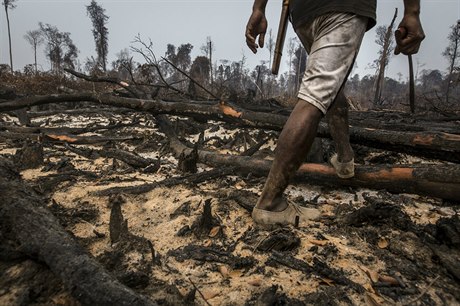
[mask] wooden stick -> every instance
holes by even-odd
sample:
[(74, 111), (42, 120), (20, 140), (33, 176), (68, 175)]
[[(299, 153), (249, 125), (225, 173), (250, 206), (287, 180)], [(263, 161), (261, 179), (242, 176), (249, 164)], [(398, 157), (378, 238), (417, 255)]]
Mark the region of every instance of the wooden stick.
[(414, 77), (413, 64), (412, 57), (409, 53), (408, 57), (409, 67), (409, 95), (410, 107), (411, 113), (415, 113), (415, 84)]
[(283, 0), (281, 15), (280, 20), (277, 37), (274, 53), (274, 57), (272, 67), (272, 74), (276, 75), (278, 74), (281, 61), (282, 53), (283, 48), (286, 34), (288, 22), (289, 8), (289, 0)]

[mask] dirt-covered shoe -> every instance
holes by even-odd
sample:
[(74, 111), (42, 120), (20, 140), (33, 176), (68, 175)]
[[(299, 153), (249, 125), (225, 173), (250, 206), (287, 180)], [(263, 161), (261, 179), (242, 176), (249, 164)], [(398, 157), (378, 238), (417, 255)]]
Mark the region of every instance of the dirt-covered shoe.
[(286, 224), (296, 225), (297, 221), (299, 226), (303, 226), (307, 225), (309, 221), (315, 220), (319, 219), (321, 213), (318, 209), (314, 208), (310, 208), (302, 207), (298, 205), (291, 202), (287, 202), (288, 206), (284, 211), (276, 212), (254, 208), (252, 212), (252, 217), (254, 221), (258, 224), (266, 226), (279, 225), (288, 225)]
[(338, 161), (338, 157), (336, 153), (331, 157), (330, 162), (336, 171), (338, 177), (346, 179), (347, 178), (352, 178), (354, 175), (354, 159), (348, 162), (343, 163)]

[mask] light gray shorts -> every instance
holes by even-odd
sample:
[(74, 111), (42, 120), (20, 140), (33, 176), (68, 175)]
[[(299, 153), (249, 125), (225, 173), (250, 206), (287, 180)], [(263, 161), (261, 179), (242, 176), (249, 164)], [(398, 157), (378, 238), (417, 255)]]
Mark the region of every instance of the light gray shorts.
[(357, 54), (368, 23), (369, 18), (347, 13), (329, 13), (318, 17), (312, 22), (304, 25), (296, 29), (297, 34), (309, 55), (307, 59), (306, 70), (301, 83), (298, 95), (299, 98), (315, 106), (325, 114), (345, 82)]

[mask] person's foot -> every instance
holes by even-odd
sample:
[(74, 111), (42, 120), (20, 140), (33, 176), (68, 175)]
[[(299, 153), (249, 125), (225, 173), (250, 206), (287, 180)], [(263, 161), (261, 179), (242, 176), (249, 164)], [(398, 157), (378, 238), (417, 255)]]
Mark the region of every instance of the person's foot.
[(338, 177), (346, 179), (347, 178), (352, 178), (354, 175), (354, 160), (352, 157), (351, 161), (345, 162), (339, 162), (338, 160), (338, 156), (339, 155), (335, 154), (331, 157), (330, 162), (336, 171)]
[(320, 216), (320, 211), (315, 208), (310, 208), (302, 207), (296, 204), (287, 201), (288, 206), (284, 210), (280, 211), (271, 211), (265, 210), (258, 208), (254, 208), (252, 212), (252, 217), (254, 221), (258, 224), (266, 226), (279, 225), (294, 225), (303, 226), (307, 225), (309, 221), (317, 220)]

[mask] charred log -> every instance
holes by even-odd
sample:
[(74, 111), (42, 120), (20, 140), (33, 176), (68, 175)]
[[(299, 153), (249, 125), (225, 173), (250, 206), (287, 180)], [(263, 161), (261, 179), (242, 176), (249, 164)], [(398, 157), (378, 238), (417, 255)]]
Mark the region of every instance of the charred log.
[(0, 218), (2, 225), (1, 230), (10, 229), (9, 233), (4, 233), (19, 244), (22, 253), (45, 263), (63, 282), (72, 295), (84, 305), (155, 305), (155, 303), (138, 294), (119, 283), (114, 277), (109, 274), (71, 238), (59, 224), (55, 217), (42, 204), (43, 200), (32, 191), (29, 187), (25, 185), (4, 161), (0, 158), (0, 188), (3, 198), (0, 207)]

